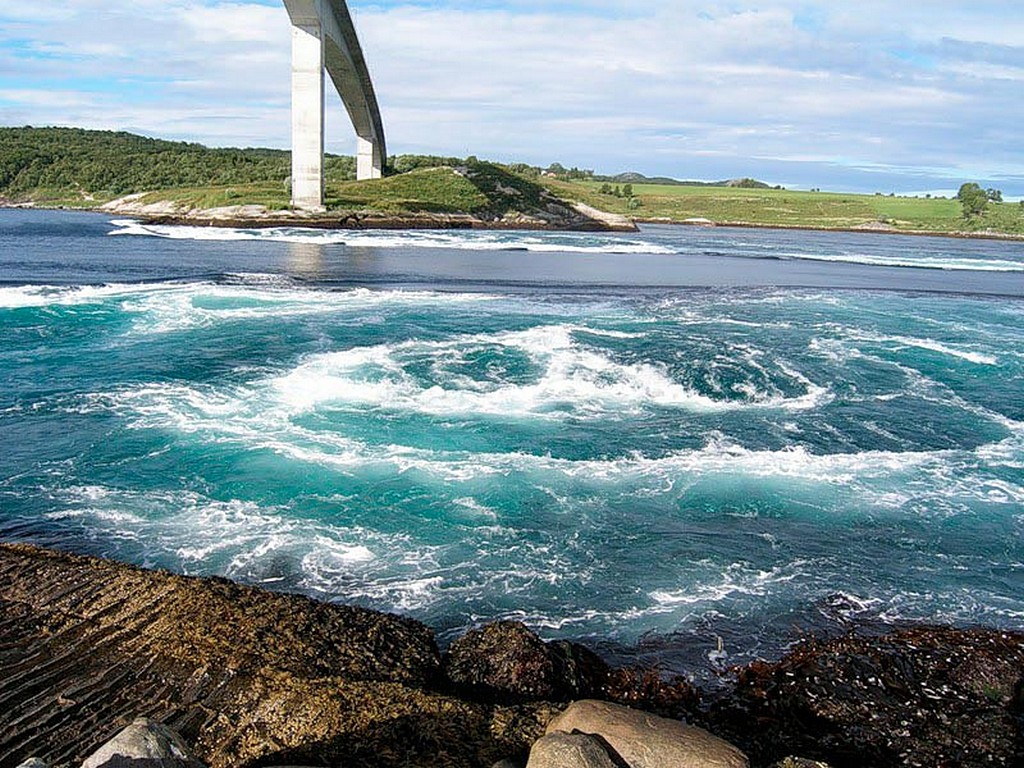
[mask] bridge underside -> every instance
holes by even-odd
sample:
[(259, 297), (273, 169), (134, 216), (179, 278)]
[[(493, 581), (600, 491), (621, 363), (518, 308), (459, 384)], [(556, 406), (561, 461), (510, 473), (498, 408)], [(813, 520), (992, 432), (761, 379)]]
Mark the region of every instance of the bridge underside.
[(352, 20), (344, 0), (283, 0), (292, 24), (292, 204), (299, 209), (323, 210), (324, 102), (325, 70), (343, 101), (357, 135), (357, 179), (381, 178), (386, 156), (383, 127), (373, 87)]

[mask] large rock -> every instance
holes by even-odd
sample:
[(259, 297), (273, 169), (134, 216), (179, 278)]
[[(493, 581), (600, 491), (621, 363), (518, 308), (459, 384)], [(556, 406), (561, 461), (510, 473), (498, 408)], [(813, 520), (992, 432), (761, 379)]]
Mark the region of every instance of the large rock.
[(84, 761), (81, 768), (204, 768), (203, 764), (195, 758), (179, 735), (161, 724), (146, 718), (139, 718), (123, 730)]
[(593, 652), (580, 644), (563, 641), (545, 642), (522, 623), (513, 621), (498, 621), (468, 632), (452, 644), (443, 660), (445, 674), (458, 690), (466, 694), (491, 700), (522, 701), (568, 701), (590, 698), (608, 700), (668, 716), (678, 718), (695, 711), (699, 702), (698, 692), (689, 682), (680, 677), (664, 681), (656, 671), (634, 668), (612, 668)]
[(559, 731), (570, 733), (577, 732), (598, 736), (631, 768), (748, 768), (748, 759), (739, 749), (702, 729), (607, 702), (585, 700), (574, 703), (548, 725), (547, 734)]
[(241, 586), (221, 579), (189, 578), (24, 546), (0, 545), (0, 766), (15, 766), (33, 754), (59, 766), (77, 765), (119, 729), (141, 716), (157, 719), (180, 733), (202, 761), (213, 768), (267, 765), (424, 766), (487, 766), (503, 756), (526, 754), (555, 711), (544, 703), (507, 706), (461, 699), (441, 689), (440, 657), (430, 629), (410, 619)]
[(536, 742), (532, 748), (526, 768), (618, 768), (603, 745), (596, 737), (580, 733), (571, 734), (560, 732), (556, 732), (547, 735)]
[(611, 670), (597, 655), (582, 646), (566, 642), (546, 643), (519, 621), (498, 621), (468, 632), (453, 642), (444, 658), (444, 671), (451, 682), (464, 691), (489, 698), (497, 697), (513, 700), (537, 700), (566, 701), (575, 697), (593, 695), (603, 687)]
[(757, 663), (741, 671), (735, 692), (711, 713), (713, 728), (745, 748), (758, 761), (768, 763), (785, 755), (799, 754), (838, 766), (870, 766), (882, 768), (921, 766), (953, 766), (963, 768), (1024, 765), (1020, 709), (1015, 704), (1024, 667), (1024, 634), (975, 629), (969, 630), (927, 626), (901, 630), (882, 637), (853, 635), (826, 641), (807, 641), (776, 664)]

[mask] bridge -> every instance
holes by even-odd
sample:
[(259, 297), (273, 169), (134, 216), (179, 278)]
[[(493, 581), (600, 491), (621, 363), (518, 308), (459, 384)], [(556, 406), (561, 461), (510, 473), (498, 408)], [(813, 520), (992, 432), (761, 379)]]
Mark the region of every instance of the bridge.
[(381, 178), (386, 157), (385, 138), (379, 109), (367, 66), (345, 0), (283, 0), (292, 24), (292, 205), (303, 210), (323, 210), (324, 106), (325, 68), (344, 104), (357, 134), (357, 179)]

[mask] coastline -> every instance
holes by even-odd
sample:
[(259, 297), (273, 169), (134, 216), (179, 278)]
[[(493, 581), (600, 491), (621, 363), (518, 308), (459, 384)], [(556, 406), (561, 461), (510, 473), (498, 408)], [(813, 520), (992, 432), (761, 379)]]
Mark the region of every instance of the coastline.
[(656, 217), (652, 218), (634, 218), (634, 223), (641, 224), (702, 227), (798, 231), (890, 235), (904, 235), (922, 237), (932, 237), (973, 240), (992, 240), (1016, 242), (1024, 242), (1024, 235), (994, 232), (979, 232), (899, 229), (888, 225), (869, 225), (849, 227), (832, 227), (805, 225), (771, 224), (740, 221), (717, 222), (697, 219), (675, 220)]
[(147, 206), (102, 205), (77, 207), (20, 202), (0, 199), (0, 209), (57, 210), (103, 213), (134, 218), (147, 225), (189, 226), (252, 229), (291, 227), (331, 230), (379, 229), (384, 230), (471, 230), (510, 231), (637, 232), (643, 224), (688, 227), (723, 228), (868, 234), (1011, 242), (1024, 242), (1024, 235), (991, 231), (981, 232), (904, 229), (883, 225), (837, 227), (733, 221), (718, 222), (705, 219), (671, 219), (664, 217), (626, 217), (601, 211), (582, 204), (575, 205), (581, 216), (575, 221), (548, 221), (525, 214), (501, 217), (483, 217), (468, 213), (390, 213), (371, 211), (320, 213), (313, 214), (282, 210), (270, 211), (260, 206), (235, 206), (223, 209), (200, 209), (185, 211), (170, 211), (162, 204)]
[(226, 579), (189, 577), (20, 544), (0, 544), (0, 671), (0, 697), (8, 704), (0, 716), (0, 763), (14, 765), (34, 754), (57, 766), (74, 764), (138, 716), (152, 718), (180, 731), (210, 768), (273, 764), (310, 764), (343, 759), (350, 765), (487, 766), (510, 758), (517, 765), (570, 700), (597, 698), (699, 726), (747, 751), (752, 766), (785, 765), (784, 756), (796, 754), (842, 766), (1015, 765), (1024, 752), (1024, 633), (918, 625), (883, 632), (856, 632), (831, 640), (805, 639), (778, 662), (758, 662), (734, 671), (732, 691), (710, 700), (682, 679), (662, 680), (654, 670), (613, 670), (586, 648), (565, 641), (545, 643), (517, 622), (498, 622), (467, 633), (442, 656), (429, 628), (413, 619), (240, 585)]

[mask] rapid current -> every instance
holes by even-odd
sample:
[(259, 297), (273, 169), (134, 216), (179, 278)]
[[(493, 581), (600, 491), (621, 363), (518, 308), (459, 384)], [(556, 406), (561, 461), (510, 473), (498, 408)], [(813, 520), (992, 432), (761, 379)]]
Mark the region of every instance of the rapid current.
[(880, 235), (652, 226), (632, 235), (494, 232), (335, 232), (154, 227), (94, 214), (7, 210), (0, 220), (0, 537), (194, 574), (208, 574), (414, 616), (435, 628), (442, 643), (473, 625), (497, 618), (519, 618), (548, 638), (580, 639), (619, 660), (639, 660), (699, 676), (758, 656), (775, 658), (803, 632), (836, 630), (850, 621), (922, 620), (1019, 628), (1024, 620), (1024, 244)]

